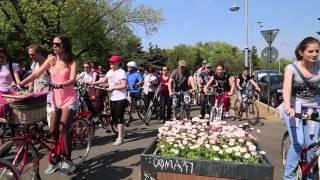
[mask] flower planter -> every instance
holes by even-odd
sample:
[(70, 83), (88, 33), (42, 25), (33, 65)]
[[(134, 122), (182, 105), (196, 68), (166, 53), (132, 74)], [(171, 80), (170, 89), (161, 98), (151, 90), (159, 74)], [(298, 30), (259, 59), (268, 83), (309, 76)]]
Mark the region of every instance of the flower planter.
[(151, 144), (141, 155), (141, 180), (186, 180), (190, 179), (195, 180), (203, 180), (214, 179), (219, 180), (232, 179), (255, 180), (272, 180), (273, 178), (274, 169), (273, 167), (265, 156), (261, 159), (261, 163), (257, 164), (243, 163), (238, 163), (222, 161), (206, 160), (198, 160), (183, 158), (172, 157), (155, 155), (157, 140), (155, 139)]

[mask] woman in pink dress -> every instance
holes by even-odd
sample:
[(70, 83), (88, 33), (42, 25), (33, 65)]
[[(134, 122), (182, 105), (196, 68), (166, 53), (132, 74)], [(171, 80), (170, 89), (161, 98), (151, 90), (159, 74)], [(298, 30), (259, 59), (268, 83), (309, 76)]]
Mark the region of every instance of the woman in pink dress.
[[(74, 89), (74, 85), (76, 78), (76, 73), (77, 71), (75, 59), (73, 57), (72, 51), (71, 42), (69, 38), (63, 35), (59, 35), (54, 37), (52, 45), (54, 54), (48, 57), (40, 68), (40, 69), (34, 72), (27, 78), (20, 83), (20, 87), (31, 82), (49, 69), (50, 69), (50, 72), (53, 89), (52, 93), (50, 117), (50, 131), (53, 137), (57, 140), (60, 132), (63, 136), (64, 140), (64, 147), (65, 151), (66, 159), (61, 165), (60, 172), (65, 173), (66, 174), (75, 170), (75, 166), (71, 160), (71, 153), (72, 149), (71, 135), (68, 131), (75, 115), (75, 114), (79, 107), (79, 103), (76, 92)], [(56, 171), (58, 167), (50, 164), (48, 168), (45, 172), (46, 174), (50, 174)]]

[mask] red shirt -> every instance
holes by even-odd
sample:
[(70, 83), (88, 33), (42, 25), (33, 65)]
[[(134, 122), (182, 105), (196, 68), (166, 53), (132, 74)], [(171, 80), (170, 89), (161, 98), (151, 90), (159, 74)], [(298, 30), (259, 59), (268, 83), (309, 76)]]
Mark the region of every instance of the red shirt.
[(163, 79), (163, 78), (162, 74), (159, 78), (160, 88), (159, 93), (164, 95), (168, 95), (169, 94), (168, 85), (165, 84), (168, 83), (170, 78), (170, 76), (168, 76), (167, 80)]

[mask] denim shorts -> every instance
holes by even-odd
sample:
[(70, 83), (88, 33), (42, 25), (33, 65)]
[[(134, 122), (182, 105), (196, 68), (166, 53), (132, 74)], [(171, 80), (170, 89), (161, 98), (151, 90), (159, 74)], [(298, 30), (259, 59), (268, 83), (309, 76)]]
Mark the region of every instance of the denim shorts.
[[(72, 110), (77, 111), (79, 109), (80, 105), (80, 103), (78, 99), (76, 101), (68, 106), (69, 109)], [(47, 111), (48, 113), (52, 112), (56, 112), (61, 109), (57, 107), (53, 104), (50, 105), (47, 105), (50, 107), (47, 107)]]

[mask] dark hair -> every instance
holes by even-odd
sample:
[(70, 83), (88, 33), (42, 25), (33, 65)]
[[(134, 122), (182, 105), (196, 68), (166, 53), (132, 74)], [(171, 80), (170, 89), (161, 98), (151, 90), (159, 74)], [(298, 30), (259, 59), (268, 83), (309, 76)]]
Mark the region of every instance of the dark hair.
[(246, 66), (245, 65), (242, 69), (242, 71), (248, 70), (250, 69)]
[(60, 39), (63, 46), (64, 52), (61, 58), (62, 58), (62, 59), (65, 63), (69, 65), (73, 63), (74, 59), (72, 51), (72, 47), (71, 40), (70, 38), (64, 35), (57, 35), (52, 39), (57, 38), (59, 38)]
[(220, 66), (224, 69), (225, 69), (224, 64), (220, 63), (216, 65), (216, 68)]
[(317, 43), (320, 47), (320, 41), (317, 39), (313, 37), (307, 37), (301, 41), (298, 45), (295, 50), (295, 55), (298, 61), (301, 60), (302, 60), (302, 56), (299, 53), (299, 51), (303, 51), (301, 52), (305, 51), (309, 44)]
[(0, 48), (0, 53), (5, 54), (7, 57), (7, 52), (5, 48)]
[(150, 66), (149, 68), (148, 66), (147, 72), (150, 73), (154, 73), (155, 72), (155, 68)]
[(90, 65), (88, 66), (91, 67), (91, 63), (89, 61), (85, 61), (84, 60), (83, 65), (86, 64)]
[(45, 49), (41, 46), (37, 44), (33, 44), (29, 45), (27, 49), (31, 49), (35, 50), (35, 52), (40, 54), (44, 57), (46, 58), (48, 54), (49, 53), (45, 50), (47, 49)]

